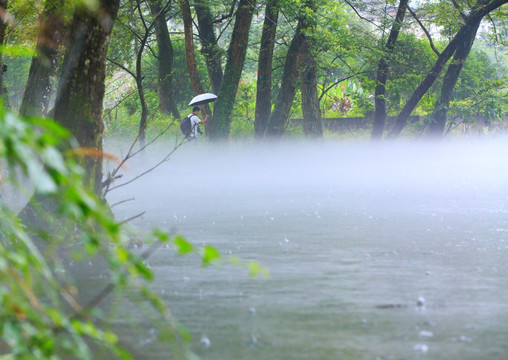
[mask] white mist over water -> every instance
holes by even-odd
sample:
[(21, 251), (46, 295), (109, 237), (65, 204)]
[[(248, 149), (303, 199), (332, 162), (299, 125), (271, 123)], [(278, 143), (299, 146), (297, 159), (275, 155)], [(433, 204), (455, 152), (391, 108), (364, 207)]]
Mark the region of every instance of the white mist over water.
[[(163, 248), (148, 261), (156, 276), (154, 287), (168, 303), (176, 317), (193, 333), (193, 348), (204, 359), (410, 359), (424, 357), (435, 359), (505, 359), (508, 348), (506, 337), (508, 333), (508, 264), (508, 138), (433, 144), (415, 143), (380, 144), (309, 143), (305, 142), (215, 147), (205, 143), (184, 145), (169, 161), (134, 183), (114, 191), (107, 197), (111, 203), (133, 197), (137, 199), (114, 208), (120, 221), (146, 210), (145, 216), (132, 222), (143, 229), (158, 227), (179, 232), (195, 245), (212, 244), (222, 253), (255, 260), (269, 268), (271, 275), (269, 279), (250, 279), (244, 270), (227, 265), (201, 269), (196, 258), (176, 257), (172, 249)], [(143, 160), (129, 166), (127, 177), (134, 176), (164, 156), (161, 148), (147, 152)], [(163, 346), (146, 345), (142, 336), (137, 348), (139, 358), (164, 359), (167, 353)]]

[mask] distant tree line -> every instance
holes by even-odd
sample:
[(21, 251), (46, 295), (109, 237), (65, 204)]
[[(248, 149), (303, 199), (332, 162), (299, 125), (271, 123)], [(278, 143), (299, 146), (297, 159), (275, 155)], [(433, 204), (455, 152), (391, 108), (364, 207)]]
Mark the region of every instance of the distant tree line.
[[(102, 151), (104, 97), (107, 90), (116, 105), (130, 106), (130, 114), (138, 116), (139, 141), (143, 144), (150, 115), (156, 113), (179, 120), (190, 97), (205, 92), (213, 92), (219, 97), (213, 106), (203, 105), (203, 111), (212, 116), (205, 130), (211, 141), (224, 141), (230, 137), (232, 124), (241, 121), (240, 106), (254, 114), (249, 126), (256, 139), (278, 139), (286, 133), (292, 113), (301, 116), (303, 133), (309, 137), (323, 137), (322, 114), (373, 114), (372, 139), (397, 138), (406, 126), (408, 117), (416, 111), (425, 114), (424, 132), (431, 138), (441, 138), (450, 128), (449, 110), (475, 113), (488, 112), (494, 118), (505, 111), (506, 83), (501, 69), (490, 71), (492, 62), (484, 56), (484, 73), (480, 67), (461, 78), (482, 21), (490, 24), (490, 32), (483, 34), (483, 42), (495, 45), (499, 54), (506, 56), (506, 0), (423, 2), (413, 5), (407, 0), (394, 1), (382, 7), (376, 2), (351, 0), (342, 1), (246, 0), (217, 2), (205, 0), (106, 0), (88, 1), (50, 0), (27, 3), (4, 0), (0, 5), (3, 16), (0, 25), (0, 40), (4, 45), (2, 64), (19, 64), (19, 70), (0, 72), (0, 86), (6, 103), (12, 90), (2, 80), (7, 76), (12, 84), (24, 83), (19, 111), (23, 116), (51, 116), (70, 130), (82, 147)], [(102, 157), (85, 157), (92, 185), (99, 195), (102, 175)], [(114, 78), (120, 72), (129, 75), (135, 85), (135, 92), (115, 91)], [(397, 116), (393, 126), (387, 129), (386, 115)], [(23, 55), (26, 49), (33, 50), (30, 66), (26, 65), (29, 58)]]

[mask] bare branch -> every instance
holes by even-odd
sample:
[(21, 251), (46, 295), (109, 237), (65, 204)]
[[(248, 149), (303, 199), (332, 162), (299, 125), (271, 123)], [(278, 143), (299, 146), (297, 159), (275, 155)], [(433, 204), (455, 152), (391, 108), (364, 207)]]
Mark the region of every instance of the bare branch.
[(123, 70), (130, 74), (133, 78), (136, 78), (135, 74), (130, 70), (121, 64), (112, 59), (108, 57), (107, 56), (107, 60), (114, 64), (115, 65), (119, 67)]
[(157, 168), (165, 162), (169, 160), (169, 159), (178, 148), (184, 144), (186, 140), (185, 136), (163, 159), (149, 169), (136, 176), (130, 180), (126, 182), (113, 187), (108, 190), (110, 191), (120, 187), (127, 185), (131, 183), (152, 171)]
[(426, 35), (428, 39), (432, 50), (433, 50), (439, 57), (440, 53), (435, 47), (431, 36), (429, 32), (423, 24), (419, 19), (414, 11), (408, 6), (408, 9), (411, 14), (416, 21), (417, 21), (419, 25), (422, 29)]
[(107, 179), (103, 183), (103, 187), (105, 187), (103, 193), (104, 198), (108, 192), (112, 190), (117, 187), (109, 188), (113, 181), (121, 177), (116, 175), (118, 172), (125, 164), (128, 160), (136, 155), (141, 152), (156, 141), (169, 130), (169, 128), (175, 123), (175, 119), (155, 137), (149, 142), (143, 146), (138, 149), (137, 151), (133, 151), (134, 147), (137, 143), (139, 139), (140, 131), (134, 140), (131, 145), (128, 151), (126, 156), (122, 159), (116, 168), (109, 174)]
[(131, 221), (142, 216), (147, 212), (145, 211), (144, 211), (140, 213), (127, 219), (120, 222), (117, 224), (123, 224)]
[(136, 3), (138, 12), (144, 28), (145, 28), (145, 32), (148, 32), (148, 28), (144, 17), (141, 8), (141, 0), (137, 0)]
[(103, 117), (107, 116), (122, 103), (130, 97), (136, 93), (136, 90), (131, 90), (131, 91), (121, 98), (121, 100), (116, 103), (112, 108), (108, 109), (108, 111), (103, 114)]
[(377, 28), (383, 30), (381, 27), (371, 20), (366, 18), (360, 14), (358, 10), (354, 7), (354, 5), (349, 2), (351, 1), (345, 0), (346, 3), (350, 6), (360, 19), (361, 19), (370, 23), (376, 27)]
[(319, 98), (319, 103), (326, 94), (331, 88), (332, 88), (342, 82), (351, 78), (355, 77), (359, 75), (368, 73), (375, 72), (375, 70), (368, 70), (363, 72), (355, 73), (353, 74), (337, 80), (326, 88), (322, 90), (322, 92)]
[(110, 205), (110, 208), (112, 208), (116, 206), (126, 202), (135, 200), (135, 198), (128, 198), (130, 199), (126, 199), (118, 202), (112, 205)]
[(492, 25), (495, 38), (495, 43), (499, 43), (499, 40), (498, 33), (495, 21), (492, 18), (490, 14), (488, 14), (487, 17)]

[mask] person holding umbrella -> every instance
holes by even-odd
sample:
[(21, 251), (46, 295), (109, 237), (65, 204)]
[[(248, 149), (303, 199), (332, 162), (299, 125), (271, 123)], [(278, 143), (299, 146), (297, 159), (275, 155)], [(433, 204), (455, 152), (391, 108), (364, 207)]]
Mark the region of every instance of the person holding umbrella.
[(199, 124), (205, 124), (209, 117), (208, 113), (202, 121), (198, 116), (200, 110), (199, 106), (194, 106), (192, 110), (192, 113), (187, 116), (189, 117), (187, 117), (190, 122), (190, 130), (186, 136), (187, 140), (189, 141), (193, 141), (197, 140), (198, 134), (203, 134), (200, 128), (199, 129)]
[[(213, 102), (217, 99), (216, 95), (209, 93), (205, 93), (194, 97), (189, 104), (189, 106), (194, 106), (191, 113), (182, 123), (181, 127), (182, 131), (186, 136), (187, 140), (192, 141), (197, 140), (198, 133), (203, 134), (200, 129), (198, 124), (205, 124), (209, 117), (208, 113), (202, 121), (198, 116), (200, 109), (198, 105), (206, 104), (212, 102)], [(183, 125), (184, 123), (188, 123), (184, 126)]]

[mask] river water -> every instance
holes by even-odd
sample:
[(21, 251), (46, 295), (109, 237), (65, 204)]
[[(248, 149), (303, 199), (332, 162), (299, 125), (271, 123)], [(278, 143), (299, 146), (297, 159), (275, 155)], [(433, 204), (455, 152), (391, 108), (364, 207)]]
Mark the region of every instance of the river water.
[[(143, 211), (147, 213), (131, 223), (144, 231), (156, 227), (183, 235), (196, 246), (213, 245), (226, 258), (233, 255), (245, 260), (255, 260), (269, 270), (270, 276), (251, 278), (245, 268), (224, 263), (204, 268), (196, 255), (178, 256), (172, 247), (162, 247), (146, 261), (157, 276), (152, 287), (167, 303), (173, 314), (192, 335), (192, 349), (201, 359), (342, 359), (346, 360), (375, 359), (507, 359), (508, 348), (508, 148), (506, 139), (494, 139), (489, 142), (469, 141), (428, 145), (399, 143), (395, 145), (374, 146), (365, 144), (300, 143), (258, 146), (250, 145), (215, 148), (207, 144), (185, 145), (167, 162), (133, 184), (115, 190), (107, 197), (111, 203), (132, 197), (136, 199), (114, 207), (120, 221)], [(124, 331), (131, 334), (129, 345), (139, 359), (168, 359), (167, 346), (156, 341), (158, 331), (132, 303)], [(164, 155), (160, 148), (129, 167), (126, 178), (134, 176)]]

